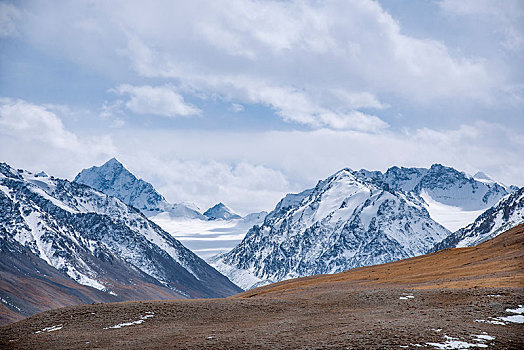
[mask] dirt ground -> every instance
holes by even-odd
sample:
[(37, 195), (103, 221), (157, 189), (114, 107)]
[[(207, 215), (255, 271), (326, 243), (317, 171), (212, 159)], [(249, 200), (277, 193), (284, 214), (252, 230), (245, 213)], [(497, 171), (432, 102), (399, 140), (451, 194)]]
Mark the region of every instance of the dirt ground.
[[(93, 348), (136, 349), (150, 348), (205, 349), (370, 349), (435, 348), (431, 343), (445, 344), (448, 336), (470, 344), (487, 345), (491, 349), (524, 349), (524, 325), (507, 322), (503, 325), (480, 322), (475, 320), (493, 321), (495, 317), (512, 315), (504, 310), (523, 304), (524, 290), (511, 288), (497, 289), (476, 288), (457, 290), (424, 290), (394, 289), (338, 291), (317, 294), (311, 298), (291, 299), (229, 299), (139, 302), (78, 306), (49, 311), (0, 329), (0, 349), (70, 349)], [(474, 335), (488, 335), (494, 339), (479, 342)], [(114, 328), (107, 327), (142, 320), (142, 323)], [(41, 331), (52, 326), (63, 327), (57, 331)]]

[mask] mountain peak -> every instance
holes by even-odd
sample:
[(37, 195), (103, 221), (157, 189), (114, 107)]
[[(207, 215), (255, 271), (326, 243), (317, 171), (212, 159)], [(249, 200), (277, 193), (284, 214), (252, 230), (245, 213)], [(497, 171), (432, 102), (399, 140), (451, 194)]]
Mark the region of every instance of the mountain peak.
[(119, 161), (115, 158), (117, 157), (112, 157), (112, 158), (107, 161), (107, 162), (102, 165), (102, 167), (111, 165), (122, 166), (123, 168), (123, 164)]
[(49, 177), (47, 173), (44, 171), (42, 171), (36, 174), (35, 173), (35, 177)]
[(231, 210), (231, 209), (221, 202), (219, 202), (219, 203), (208, 209), (203, 215), (207, 217), (210, 220), (217, 220), (221, 219), (225, 220), (236, 219), (242, 218)]
[(168, 212), (170, 216), (205, 219), (196, 206), (179, 203), (172, 204), (167, 202), (165, 198), (160, 194), (156, 190), (150, 183), (138, 178), (132, 173), (119, 161), (114, 156), (101, 166), (94, 166), (88, 169), (82, 170), (76, 177), (74, 182), (81, 183), (89, 186), (99, 191), (122, 200), (123, 202), (140, 210), (147, 216), (151, 217), (159, 214), (163, 212)]
[(167, 206), (167, 202), (165, 201), (164, 197), (159, 194), (150, 183), (138, 178), (126, 168), (123, 164), (113, 157), (101, 166), (94, 166), (88, 169), (84, 169), (75, 177), (74, 182), (85, 184), (98, 190), (104, 193), (115, 197), (136, 208), (146, 212), (159, 212), (159, 206)]

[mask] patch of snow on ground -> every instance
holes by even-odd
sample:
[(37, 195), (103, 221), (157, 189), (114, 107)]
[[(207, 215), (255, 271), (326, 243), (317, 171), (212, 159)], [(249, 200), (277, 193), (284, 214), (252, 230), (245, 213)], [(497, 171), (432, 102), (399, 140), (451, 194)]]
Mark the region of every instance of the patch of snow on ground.
[(400, 296), (399, 299), (402, 300), (407, 300), (412, 299), (415, 297), (412, 295), (409, 295), (405, 296)]
[(103, 328), (104, 330), (111, 329), (118, 329), (123, 327), (137, 325), (141, 324), (146, 320), (149, 318), (153, 317), (154, 315), (153, 313), (149, 313), (144, 316), (141, 316), (140, 319), (135, 321), (122, 323), (116, 325)]
[(425, 344), (432, 346), (437, 349), (466, 349), (476, 347), (485, 348), (489, 347), (485, 344), (479, 343), (470, 343), (462, 341), (457, 338), (450, 337), (448, 336), (444, 336), (446, 340), (445, 342), (441, 343), (435, 343), (429, 342)]
[(505, 325), (508, 323), (506, 322), (524, 324), (524, 309), (523, 305), (518, 305), (518, 307), (513, 309), (509, 308), (505, 310), (508, 313), (512, 313), (517, 315), (504, 316), (500, 317), (491, 317), (490, 319), (486, 320), (479, 319), (474, 321), (476, 322), (487, 323), (499, 325)]
[(468, 211), (461, 209), (463, 208), (447, 205), (439, 202), (433, 199), (425, 190), (420, 195), (426, 203), (426, 208), (430, 214), (431, 218), (452, 232), (454, 232), (470, 224), (481, 214), (486, 210)]
[(497, 318), (502, 321), (514, 323), (518, 323), (520, 324), (524, 323), (524, 315), (513, 315), (511, 316), (501, 317)]
[(506, 323), (499, 321), (495, 320), (497, 319), (488, 320), (478, 319), (474, 322), (485, 323), (500, 325), (506, 325)]
[(505, 310), (508, 313), (522, 314), (524, 313), (524, 309), (523, 305), (518, 305), (518, 308), (513, 309), (509, 309), (509, 308)]
[(41, 330), (35, 332), (33, 333), (38, 334), (44, 332), (50, 332), (57, 331), (63, 328), (63, 325), (61, 324), (53, 326), (50, 327), (47, 327)]
[(477, 339), (477, 341), (490, 341), (495, 339), (495, 337), (491, 336), (484, 332), (483, 334), (477, 335), (473, 335), (471, 336)]

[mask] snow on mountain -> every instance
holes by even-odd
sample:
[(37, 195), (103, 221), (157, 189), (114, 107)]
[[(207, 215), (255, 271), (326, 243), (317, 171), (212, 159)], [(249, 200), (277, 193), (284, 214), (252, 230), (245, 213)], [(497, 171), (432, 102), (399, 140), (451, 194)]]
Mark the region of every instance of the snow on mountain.
[[(384, 176), (365, 171), (360, 172), (344, 169), (325, 180), (319, 182), (315, 188), (285, 196), (267, 216), (262, 225), (252, 227), (241, 243), (228, 253), (208, 261), (215, 267), (244, 289), (275, 281), (322, 273), (334, 273), (355, 267), (389, 262), (426, 253), (435, 244), (449, 235), (449, 231), (430, 218), (422, 199), (412, 193), (394, 189), (380, 178)], [(402, 179), (404, 186), (409, 184), (410, 178)]]
[(205, 211), (203, 215), (207, 217), (210, 220), (226, 220), (237, 219), (241, 218), (240, 216), (236, 214), (228, 207), (222, 203), (221, 202)]
[(116, 159), (112, 158), (100, 167), (93, 166), (92, 168), (82, 170), (76, 177), (74, 181), (94, 188), (101, 192), (117, 198), (143, 212), (146, 216), (150, 217), (166, 211), (173, 217), (206, 219), (194, 206), (179, 203), (173, 204), (168, 203), (164, 197), (157, 192), (151, 184), (141, 179), (137, 178)]
[(194, 204), (186, 203), (168, 203), (162, 195), (158, 193), (150, 183), (138, 179), (114, 158), (99, 167), (95, 166), (80, 172), (73, 181), (87, 185), (109, 195), (114, 196), (140, 210), (154, 222), (167, 231), (174, 237), (178, 239), (202, 258), (206, 258), (230, 250), (241, 241), (248, 229), (254, 225), (262, 222), (267, 212), (251, 214), (243, 218), (235, 213), (223, 203), (219, 203), (201, 214), (199, 209)]
[(268, 212), (260, 212), (247, 215), (241, 218), (226, 220), (214, 220), (184, 219), (174, 218), (165, 213), (160, 214), (150, 219), (156, 223), (203, 259), (208, 259), (213, 256), (230, 251), (233, 248), (243, 239), (247, 231), (254, 225), (260, 225), (263, 221)]
[[(132, 293), (134, 289), (145, 291), (162, 288), (172, 291), (171, 297), (213, 297), (230, 295), (240, 291), (237, 287), (154, 223), (146, 218), (141, 212), (118, 199), (79, 183), (50, 177), (37, 176), (27, 171), (15, 170), (4, 163), (0, 163), (0, 233), (4, 239), (16, 241), (49, 264), (79, 283), (110, 293)], [(141, 195), (148, 191), (153, 199), (157, 198), (145, 183), (138, 183), (146, 191), (138, 191), (136, 196), (127, 199), (152, 204)], [(127, 184), (125, 171), (123, 176), (108, 176), (107, 183)], [(109, 161), (109, 167), (120, 168), (116, 161)]]
[(481, 172), (472, 177), (451, 167), (446, 167), (439, 164), (434, 164), (429, 169), (417, 168), (392, 167), (384, 173), (361, 170), (360, 173), (365, 176), (386, 182), (394, 190), (410, 191), (422, 198), (431, 217), (436, 221), (451, 231), (455, 231), (471, 223), (483, 212), (492, 206), (509, 193), (514, 191), (516, 187), (507, 187), (494, 181)]
[(446, 248), (463, 247), (469, 247), (477, 245), (489, 239), (493, 238), (511, 228), (519, 224), (524, 223), (524, 188), (521, 189), (506, 196), (495, 205), (483, 213), (470, 225), (455, 232), (434, 247), (434, 251)]

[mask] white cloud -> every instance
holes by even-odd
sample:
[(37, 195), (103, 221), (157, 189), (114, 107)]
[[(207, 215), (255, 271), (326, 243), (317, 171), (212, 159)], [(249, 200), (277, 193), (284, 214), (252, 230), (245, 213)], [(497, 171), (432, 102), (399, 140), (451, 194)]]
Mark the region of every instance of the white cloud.
[(116, 153), (116, 149), (111, 138), (106, 135), (100, 135), (93, 137), (80, 137), (66, 129), (61, 119), (55, 112), (60, 111), (71, 114), (67, 107), (52, 105), (36, 105), (20, 99), (0, 98), (0, 158), (16, 166), (31, 170), (54, 169), (56, 176), (70, 176), (74, 168), (78, 163), (91, 162), (107, 158), (107, 156)]
[[(441, 99), (481, 102), (490, 101), (491, 91), (501, 81), (500, 72), (486, 69), (482, 59), (453, 55), (444, 43), (429, 39), (414, 38), (402, 32), (399, 24), (375, 2), (367, 0), (318, 2), (290, 1), (211, 1), (195, 0), (189, 4), (184, 1), (158, 1), (145, 6), (139, 1), (99, 2), (93, 8), (81, 3), (61, 2), (55, 5), (63, 8), (61, 12), (52, 6), (34, 5), (41, 15), (32, 17), (25, 31), (37, 44), (55, 49), (86, 64), (99, 64), (102, 68), (114, 70), (117, 65), (130, 66), (142, 77), (167, 79), (194, 92), (218, 96), (233, 103), (257, 103), (269, 106), (286, 121), (308, 125), (317, 128), (323, 127), (375, 131), (387, 128), (387, 123), (369, 109), (386, 109), (393, 99), (400, 98), (414, 104), (429, 103), (437, 105)], [(126, 86), (131, 97), (126, 106), (138, 113), (155, 113), (167, 116), (196, 114), (199, 109), (184, 102), (180, 95), (174, 92), (144, 90), (135, 96), (136, 88)], [(151, 103), (150, 96), (160, 99)]]
[(123, 84), (114, 90), (119, 94), (124, 95), (129, 95), (129, 99), (125, 103), (126, 108), (137, 114), (151, 114), (173, 118), (184, 116), (196, 115), (202, 113), (199, 109), (185, 102), (183, 97), (178, 93), (174, 89), (172, 85), (156, 86), (155, 87), (146, 85), (142, 86), (135, 86), (127, 84)]
[(146, 152), (136, 151), (132, 153), (124, 153), (121, 158), (137, 175), (152, 182), (159, 191), (169, 200), (173, 202), (187, 202), (194, 203), (204, 210), (221, 201), (225, 203), (233, 209), (243, 215), (253, 212), (272, 208), (281, 197), (292, 188), (287, 179), (280, 171), (265, 166), (242, 162), (234, 165), (224, 161), (207, 160), (203, 161), (191, 160), (180, 160), (175, 157), (166, 157), (166, 154), (162, 154), (158, 157)]
[(13, 36), (18, 34), (17, 27), (17, 23), (21, 17), (20, 11), (14, 5), (4, 2), (0, 2), (0, 38), (5, 37)]
[[(114, 137), (128, 164), (141, 164), (151, 180), (155, 173), (170, 180), (162, 180), (166, 193), (177, 188), (192, 188), (194, 198), (201, 198), (207, 193), (222, 194), (224, 202), (241, 203), (247, 212), (262, 208), (271, 209), (277, 202), (278, 193), (301, 190), (315, 185), (320, 180), (345, 167), (356, 169), (384, 170), (391, 166), (418, 166), (427, 167), (434, 163), (441, 163), (471, 173), (482, 170), (503, 183), (524, 186), (521, 174), (524, 170), (520, 150), (524, 148), (524, 138), (516, 131), (498, 124), (479, 122), (454, 129), (437, 130), (426, 128), (405, 131), (400, 133), (386, 132), (372, 134), (365, 132), (322, 129), (313, 131), (284, 131), (256, 132), (192, 131), (174, 132), (145, 130), (131, 134), (125, 132)], [(233, 164), (238, 158), (249, 164), (260, 164), (281, 174), (286, 181), (275, 180), (267, 174), (270, 181), (249, 188), (272, 192), (276, 195), (265, 196), (253, 195), (235, 182), (244, 177), (216, 175), (216, 181), (213, 173), (222, 174), (221, 168), (205, 167), (213, 170), (200, 172), (200, 168), (206, 163)], [(196, 179), (208, 178), (203, 183), (211, 184), (209, 188), (202, 185), (179, 185), (186, 177)], [(225, 192), (229, 186), (241, 189), (237, 191)], [(268, 208), (261, 205), (269, 203), (271, 198), (273, 202)], [(184, 200), (190, 200), (191, 196), (183, 196)], [(225, 184), (223, 191), (217, 189)], [(134, 152), (125, 153), (126, 149)], [(195, 159), (200, 160), (193, 165)]]
[(479, 122), (453, 129), (436, 130), (428, 128), (412, 129), (399, 132), (386, 131), (375, 133), (322, 129), (311, 131), (260, 131), (238, 132), (190, 130), (176, 131), (171, 130), (115, 129), (112, 136), (85, 137), (73, 133), (66, 129), (57, 113), (64, 108), (40, 106), (20, 100), (2, 99), (0, 105), (0, 158), (14, 166), (37, 171), (44, 170), (53, 175), (72, 178), (80, 170), (105, 161), (114, 155), (124, 162), (133, 172), (154, 184), (169, 200), (193, 202), (204, 209), (219, 201), (223, 201), (242, 214), (262, 210), (270, 210), (286, 192), (297, 192), (313, 186), (320, 180), (345, 167), (384, 170), (390, 166), (427, 166), (437, 162), (472, 173), (482, 170), (498, 180), (509, 184), (524, 185), (521, 175), (524, 171), (520, 150), (524, 148), (524, 137), (517, 131), (499, 124)]
[(244, 106), (240, 104), (234, 103), (232, 103), (231, 106), (231, 110), (237, 113), (242, 111), (244, 110)]
[[(103, 106), (96, 125), (88, 120), (64, 118), (69, 112), (59, 108), (16, 100), (1, 100), (0, 157), (14, 165), (71, 177), (79, 170), (117, 155), (141, 176), (152, 181), (171, 200), (193, 201), (204, 207), (221, 200), (242, 212), (271, 208), (285, 191), (298, 191), (344, 167), (382, 169), (393, 165), (428, 166), (435, 161), (473, 173), (481, 169), (500, 181), (521, 185), (524, 170), (521, 113), (524, 97), (522, 79), (522, 2), (456, 1), (439, 1), (443, 11), (427, 18), (433, 22), (444, 19), (451, 25), (428, 36), (411, 36), (408, 28), (383, 10), (377, 1), (265, 1), (245, 0), (187, 1), (159, 0), (146, 4), (130, 0), (111, 2), (31, 0), (17, 4), (21, 18), (6, 26), (0, 10), (0, 27), (36, 53), (35, 62), (40, 59), (39, 51), (55, 64), (65, 62), (82, 74), (95, 72), (119, 94)], [(205, 113), (189, 102), (193, 97), (204, 104), (246, 111), (226, 121), (242, 118), (266, 117), (253, 104), (267, 106), (285, 122), (309, 126), (298, 131), (254, 131), (258, 125), (241, 132), (236, 124), (230, 130), (154, 130), (154, 126), (166, 123), (159, 117), (147, 125), (125, 115), (129, 112), (175, 118)], [(270, 118), (266, 128), (288, 129)], [(102, 136), (110, 124), (112, 136)], [(7, 57), (20, 57), (14, 49)], [(478, 118), (497, 122), (473, 122)], [(485, 39), (492, 30), (498, 33)], [(98, 98), (100, 91), (91, 92)]]
[(0, 101), (0, 125), (4, 132), (21, 138), (34, 139), (48, 143), (55, 147), (64, 148), (77, 148), (79, 144), (77, 137), (72, 133), (66, 130), (58, 116), (45, 107), (29, 103), (22, 100), (14, 100), (3, 97)]

